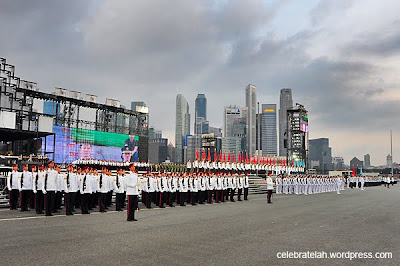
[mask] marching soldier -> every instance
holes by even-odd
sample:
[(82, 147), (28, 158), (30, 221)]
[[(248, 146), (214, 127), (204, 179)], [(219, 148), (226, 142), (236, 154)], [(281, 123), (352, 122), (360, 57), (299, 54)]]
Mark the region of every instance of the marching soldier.
[(138, 177), (134, 164), (131, 163), (129, 167), (129, 172), (127, 175), (126, 180), (126, 184), (127, 188), (126, 193), (128, 197), (127, 216), (127, 221), (137, 221), (135, 218), (135, 211), (138, 207), (138, 197), (139, 193), (138, 188)]

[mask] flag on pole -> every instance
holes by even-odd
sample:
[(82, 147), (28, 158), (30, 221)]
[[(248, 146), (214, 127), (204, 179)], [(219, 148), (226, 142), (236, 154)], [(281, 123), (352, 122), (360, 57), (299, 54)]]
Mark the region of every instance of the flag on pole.
[(199, 153), (199, 149), (197, 149), (196, 152), (196, 160), (199, 160), (200, 156)]

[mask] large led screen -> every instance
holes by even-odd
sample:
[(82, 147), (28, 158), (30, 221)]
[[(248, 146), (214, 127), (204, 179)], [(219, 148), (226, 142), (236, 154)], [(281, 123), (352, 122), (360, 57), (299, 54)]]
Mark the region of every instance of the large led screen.
[[(53, 133), (55, 134), (54, 161), (57, 163), (70, 163), (79, 159), (92, 159), (112, 161), (128, 161), (132, 162), (139, 161), (138, 155), (139, 153), (139, 137), (134, 135), (120, 134), (119, 133), (103, 132), (93, 130), (73, 128), (69, 128), (60, 126), (53, 126)], [(51, 151), (54, 144), (54, 137), (47, 137), (46, 141), (42, 141), (42, 150)]]

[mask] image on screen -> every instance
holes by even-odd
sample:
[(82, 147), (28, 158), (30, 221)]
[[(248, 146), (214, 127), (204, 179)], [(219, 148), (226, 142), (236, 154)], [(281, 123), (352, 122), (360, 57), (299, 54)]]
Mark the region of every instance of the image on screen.
[[(122, 161), (135, 162), (139, 161), (138, 153), (139, 151), (139, 137), (134, 135), (106, 132), (84, 129), (74, 128), (70, 128), (59, 126), (53, 126), (53, 133), (55, 134), (54, 161), (57, 163), (71, 163), (79, 159), (91, 159), (111, 161)], [(52, 151), (53, 144), (54, 141), (52, 137), (47, 137), (46, 141), (47, 151)], [(42, 150), (44, 150), (45, 141), (42, 141)]]

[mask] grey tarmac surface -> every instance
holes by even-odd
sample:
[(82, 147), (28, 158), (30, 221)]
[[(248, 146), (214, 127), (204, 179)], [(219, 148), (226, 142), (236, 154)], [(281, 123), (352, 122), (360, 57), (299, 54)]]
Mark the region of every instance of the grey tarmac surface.
[[(400, 187), (397, 185), (389, 189), (382, 187), (367, 188), (363, 191), (347, 189), (340, 195), (332, 192), (313, 195), (274, 195), (272, 204), (266, 204), (266, 195), (250, 195), (250, 201), (158, 209), (142, 210), (136, 215), (138, 222), (126, 222), (126, 212), (111, 212), (69, 216), (59, 215), (47, 218), (36, 215), (33, 211), (25, 213), (0, 209), (0, 237), (1, 243), (0, 262), (4, 265), (209, 265), (400, 265), (400, 213), (399, 209), (400, 197)], [(277, 259), (277, 253), (286, 251), (367, 252), (393, 252), (392, 259), (301, 259)]]

